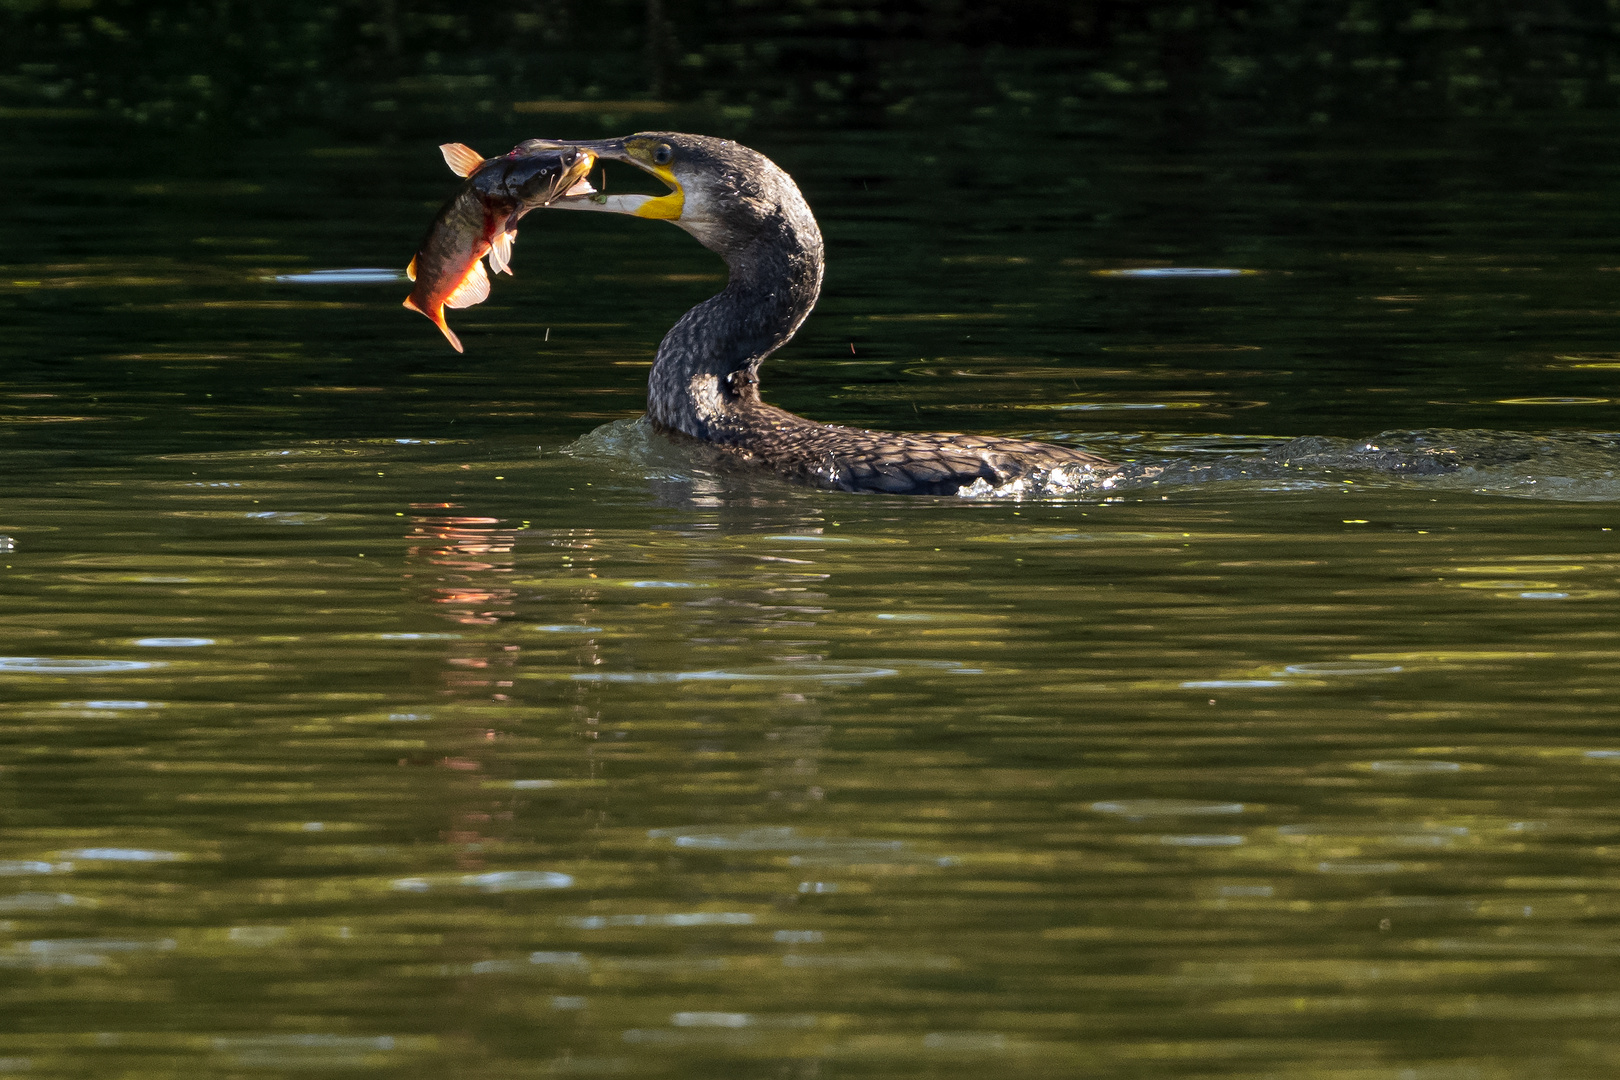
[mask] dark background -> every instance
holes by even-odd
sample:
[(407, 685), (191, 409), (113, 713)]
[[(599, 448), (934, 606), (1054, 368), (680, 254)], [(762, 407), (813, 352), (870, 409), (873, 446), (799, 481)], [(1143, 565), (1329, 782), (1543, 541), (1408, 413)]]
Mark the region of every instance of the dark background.
[(733, 131), (763, 124), (873, 126), (939, 111), (1011, 110), (1034, 117), (1097, 106), (1158, 112), (1176, 121), (1297, 124), (1611, 106), (1620, 88), (1620, 6), (1603, 0), (1122, 0), (281, 0), (0, 0), (0, 119), (84, 118), (156, 128), (224, 128), (270, 132), (310, 126), (358, 135), (415, 132), (441, 116), (481, 113), (502, 124), (516, 102), (589, 102), (610, 115), (617, 100), (663, 101), (707, 109)]

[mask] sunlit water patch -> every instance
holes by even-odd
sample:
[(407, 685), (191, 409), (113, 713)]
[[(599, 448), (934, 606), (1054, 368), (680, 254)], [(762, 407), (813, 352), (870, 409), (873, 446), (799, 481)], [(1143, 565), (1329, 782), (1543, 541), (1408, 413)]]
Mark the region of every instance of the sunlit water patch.
[(1152, 279), (1219, 278), (1237, 277), (1256, 274), (1256, 270), (1221, 267), (1137, 267), (1139, 268), (1103, 269), (1092, 272), (1098, 276), (1108, 277)]
[[(1389, 146), (1334, 123), (1242, 141), (1218, 124), (1193, 139), (1083, 119), (1089, 99), (1033, 112), (1052, 154), (983, 158), (940, 192), (939, 149), (1020, 134), (1012, 112), (926, 132), (782, 132), (768, 148), (812, 193), (831, 258), (823, 304), (764, 373), (767, 399), (819, 420), (881, 430), (987, 430), (1095, 450), (1122, 468), (970, 499), (857, 497), (791, 485), (635, 424), (647, 366), (668, 323), (715, 285), (715, 258), (677, 230), (540, 211), (523, 223), (530, 253), (455, 354), (398, 303), (403, 285), (293, 272), (398, 253), (455, 185), (427, 142), (315, 148), (255, 136), (246, 157), (39, 125), (5, 158), (16, 190), (0, 400), (0, 592), (0, 1071), (22, 1075), (386, 1075), (762, 1077), (1302, 1077), (1435, 1080), (1611, 1077), (1620, 909), (1612, 899), (1620, 524), (1614, 509), (1614, 276), (1592, 240), (1618, 231), (1605, 117), (1412, 129)], [(97, 212), (90, 258), (76, 164), (90, 143), (174, 192), (220, 192), (249, 161), (263, 189)], [(1062, 192), (1063, 228), (1029, 229), (1027, 190)], [(382, 174), (382, 201), (355, 215), (353, 192)], [(1093, 275), (1097, 268), (1263, 273)]]
[(406, 275), (400, 270), (385, 268), (354, 268), (350, 269), (333, 269), (274, 275), (273, 280), (284, 284), (329, 285), (382, 283), (406, 281)]
[(895, 668), (798, 662), (750, 669), (671, 672), (592, 672), (572, 674), (569, 678), (577, 682), (626, 683), (737, 682), (772, 681), (810, 681), (849, 684), (895, 676), (901, 673)]
[(107, 659), (53, 658), (29, 657), (0, 657), (0, 674), (10, 673), (55, 676), (90, 675), (137, 671), (159, 667), (163, 662)]

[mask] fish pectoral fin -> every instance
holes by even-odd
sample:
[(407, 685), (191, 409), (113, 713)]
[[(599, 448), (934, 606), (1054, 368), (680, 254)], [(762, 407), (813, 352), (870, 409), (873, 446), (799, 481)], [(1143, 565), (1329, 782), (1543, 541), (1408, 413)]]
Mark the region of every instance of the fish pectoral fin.
[(416, 267), (416, 257), (413, 257), (407, 267), (405, 272), (409, 280), (415, 281), (417, 276)]
[(482, 262), (475, 260), (463, 281), (450, 295), (445, 301), (445, 306), (456, 309), (468, 307), (481, 302), (488, 297), (490, 290), (490, 282)]
[(485, 162), (483, 158), (466, 145), (458, 143), (446, 143), (439, 147), (447, 164), (458, 176), (467, 177)]
[(511, 276), (510, 262), (516, 230), (499, 233), (492, 242), (489, 254), (489, 267), (496, 272), (504, 272)]

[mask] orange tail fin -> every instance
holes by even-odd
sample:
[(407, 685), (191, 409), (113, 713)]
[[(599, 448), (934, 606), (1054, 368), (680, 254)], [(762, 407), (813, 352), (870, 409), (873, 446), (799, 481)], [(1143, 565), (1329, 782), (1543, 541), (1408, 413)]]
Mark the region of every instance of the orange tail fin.
[(442, 332), (453, 348), (459, 353), (464, 353), (464, 349), (458, 337), (448, 325), (445, 319), (442, 306), (435, 312), (431, 313), (418, 306), (410, 296), (403, 301), (403, 306), (427, 316)]

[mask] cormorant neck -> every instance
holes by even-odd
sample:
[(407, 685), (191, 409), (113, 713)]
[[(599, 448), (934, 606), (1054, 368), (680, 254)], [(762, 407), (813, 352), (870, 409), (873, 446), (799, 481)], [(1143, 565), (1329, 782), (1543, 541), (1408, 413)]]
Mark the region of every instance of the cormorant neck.
[(731, 445), (743, 440), (747, 426), (743, 413), (759, 403), (758, 370), (764, 359), (790, 339), (814, 306), (822, 282), (823, 250), (819, 230), (807, 204), (795, 187), (741, 238), (725, 222), (693, 223), (687, 230), (725, 258), (731, 273), (726, 289), (688, 311), (661, 342), (649, 380), (648, 414), (657, 425), (708, 441)]

